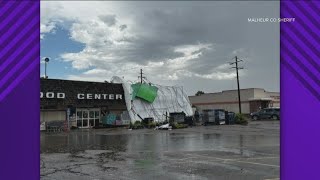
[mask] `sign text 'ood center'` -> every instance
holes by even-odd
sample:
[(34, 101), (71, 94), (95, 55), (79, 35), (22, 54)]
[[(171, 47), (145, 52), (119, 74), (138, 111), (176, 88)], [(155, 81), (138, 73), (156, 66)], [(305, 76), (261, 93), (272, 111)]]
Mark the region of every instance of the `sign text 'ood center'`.
[[(115, 100), (122, 99), (122, 94), (101, 94), (83, 93), (78, 93), (75, 98), (80, 99), (98, 99), (111, 100)], [(53, 98), (62, 99), (66, 98), (66, 97), (65, 93), (57, 92), (59, 93), (51, 92), (40, 92), (40, 98), (47, 98), (51, 99)]]

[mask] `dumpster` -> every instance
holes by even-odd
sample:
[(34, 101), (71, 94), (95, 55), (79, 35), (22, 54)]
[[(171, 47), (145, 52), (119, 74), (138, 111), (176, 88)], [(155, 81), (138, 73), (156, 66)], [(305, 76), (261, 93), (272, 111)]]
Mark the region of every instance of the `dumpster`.
[(204, 110), (203, 111), (203, 123), (204, 125), (213, 124), (218, 125), (222, 124), (226, 124), (226, 120), (225, 111), (224, 109), (206, 109)]
[(228, 124), (232, 125), (230, 124), (235, 124), (235, 113), (233, 112), (228, 112), (228, 121), (229, 123)]
[(170, 123), (181, 123), (181, 124), (185, 123), (185, 119), (186, 115), (184, 112), (174, 112), (169, 114), (169, 119)]

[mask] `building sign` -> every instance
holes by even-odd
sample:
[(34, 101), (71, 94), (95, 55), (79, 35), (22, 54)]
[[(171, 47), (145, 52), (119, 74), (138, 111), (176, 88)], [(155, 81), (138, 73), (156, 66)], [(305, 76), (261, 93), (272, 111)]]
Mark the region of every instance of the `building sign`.
[[(76, 96), (77, 99), (98, 99), (111, 100), (115, 100), (122, 99), (122, 94), (99, 94), (85, 93), (87, 94), (82, 93), (78, 93)], [(53, 92), (40, 92), (40, 98), (50, 98), (48, 99), (54, 98), (61, 99), (65, 99), (66, 97), (65, 93), (60, 93), (62, 92), (57, 93)]]
[(124, 91), (122, 85), (122, 84), (113, 83), (97, 82), (75, 81), (69, 80), (47, 79), (40, 79), (40, 102), (41, 108), (56, 109), (65, 109), (69, 107), (105, 107), (117, 109), (122, 109), (125, 105)]
[(40, 98), (59, 98), (64, 99), (65, 97), (65, 93), (61, 93), (47, 92), (46, 93), (40, 92)]

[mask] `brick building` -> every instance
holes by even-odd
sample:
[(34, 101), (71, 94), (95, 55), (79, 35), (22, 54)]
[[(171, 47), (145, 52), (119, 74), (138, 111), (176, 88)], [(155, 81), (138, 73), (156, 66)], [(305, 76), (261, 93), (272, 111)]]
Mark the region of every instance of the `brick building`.
[[(212, 93), (206, 93), (199, 96), (189, 96), (189, 99), (193, 107), (195, 107), (199, 110), (210, 109), (223, 109), (234, 112), (239, 112), (238, 98), (238, 94), (237, 90), (227, 90), (222, 92)], [(259, 88), (250, 88), (248, 89), (240, 89), (241, 105), (242, 113), (247, 114), (253, 112), (258, 111), (261, 106), (261, 108), (272, 107), (280, 107), (280, 92), (268, 92), (263, 89)]]

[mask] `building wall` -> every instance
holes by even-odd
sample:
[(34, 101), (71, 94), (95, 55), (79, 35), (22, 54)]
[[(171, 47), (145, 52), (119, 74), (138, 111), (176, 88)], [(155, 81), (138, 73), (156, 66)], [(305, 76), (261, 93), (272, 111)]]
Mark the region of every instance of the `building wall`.
[[(216, 93), (207, 93), (200, 96), (189, 96), (189, 99), (192, 104), (203, 103), (207, 103), (220, 102), (224, 103), (225, 102), (233, 102), (238, 101), (238, 94), (237, 90), (227, 90), (229, 91), (224, 91)], [(241, 100), (247, 101), (248, 99), (254, 97), (254, 89), (244, 89), (240, 91)]]
[[(190, 101), (193, 106), (200, 110), (207, 109), (223, 109), (234, 112), (239, 113), (238, 100), (238, 90), (228, 90), (216, 93), (207, 93), (200, 96), (189, 96)], [(258, 109), (252, 107), (259, 102), (254, 102), (260, 99), (259, 103), (261, 103), (261, 100), (270, 102), (274, 107), (280, 107), (280, 93), (274, 92), (268, 92), (263, 89), (259, 88), (251, 88), (249, 89), (241, 89), (240, 91), (241, 101), (241, 105), (242, 113), (248, 114), (252, 111)]]
[[(198, 108), (197, 109), (201, 111), (205, 109), (223, 109), (227, 111), (236, 112), (238, 112), (239, 107), (238, 102), (233, 102), (235, 103), (225, 103), (209, 104), (202, 104), (194, 105)], [(250, 109), (249, 102), (242, 102), (241, 104), (241, 108), (243, 113), (248, 113)]]
[(268, 95), (273, 99), (272, 102), (272, 106), (275, 107), (280, 107), (280, 93), (278, 92), (267, 92)]
[(40, 122), (46, 122), (61, 121), (65, 121), (66, 119), (66, 111), (40, 111)]

